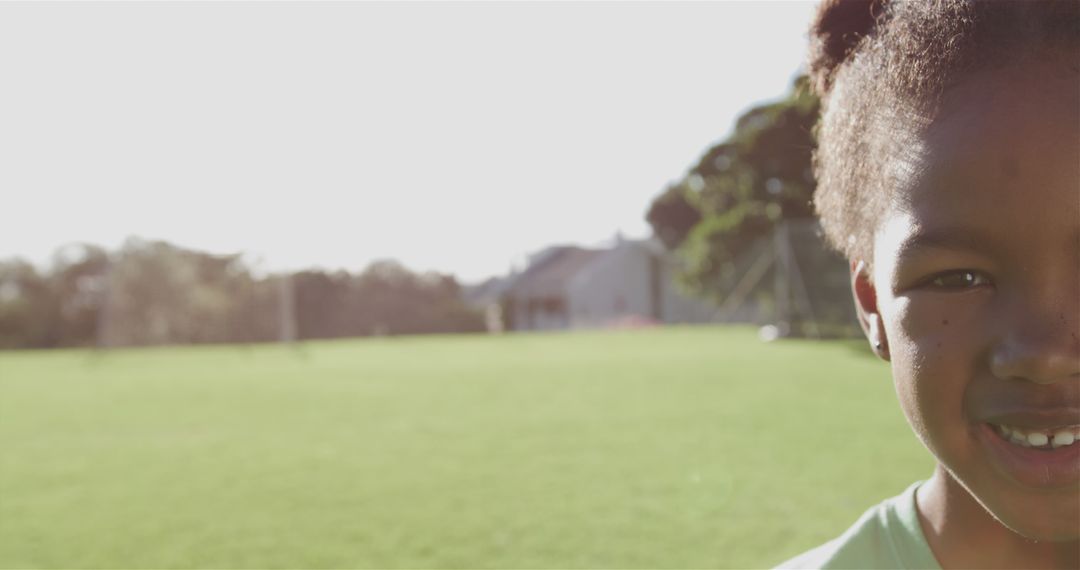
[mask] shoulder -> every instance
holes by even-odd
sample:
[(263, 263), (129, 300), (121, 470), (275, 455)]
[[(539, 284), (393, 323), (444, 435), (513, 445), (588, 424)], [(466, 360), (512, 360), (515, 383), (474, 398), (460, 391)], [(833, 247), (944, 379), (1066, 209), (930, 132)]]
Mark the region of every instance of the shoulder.
[(889, 548), (882, 548), (885, 531), (880, 523), (882, 517), (883, 503), (868, 510), (849, 528), (840, 536), (777, 566), (777, 569), (801, 570), (806, 569), (862, 568), (895, 568), (890, 559)]
[(838, 542), (841, 538), (837, 538), (799, 555), (782, 563), (775, 567), (776, 570), (797, 570), (825, 568), (827, 564), (835, 555), (838, 549)]
[(902, 494), (879, 504), (866, 511), (851, 527), (840, 536), (816, 548), (780, 564), (776, 568), (789, 569), (894, 568), (933, 569), (938, 568), (919, 525), (914, 498), (919, 482), (911, 486)]

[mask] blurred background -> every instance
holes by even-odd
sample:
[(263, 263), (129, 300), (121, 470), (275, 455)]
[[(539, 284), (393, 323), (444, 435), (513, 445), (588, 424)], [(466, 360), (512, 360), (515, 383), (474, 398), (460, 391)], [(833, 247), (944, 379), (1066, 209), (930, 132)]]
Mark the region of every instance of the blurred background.
[(818, 105), (802, 74), (813, 1), (690, 3), (551, 2), (251, 3), (0, 3), (0, 193), (0, 475), (0, 567), (531, 567), (760, 567), (773, 565), (842, 532), (866, 507), (928, 474), (931, 463), (896, 410), (886, 368), (861, 348), (844, 260), (824, 246), (810, 203), (815, 185), (811, 165)]

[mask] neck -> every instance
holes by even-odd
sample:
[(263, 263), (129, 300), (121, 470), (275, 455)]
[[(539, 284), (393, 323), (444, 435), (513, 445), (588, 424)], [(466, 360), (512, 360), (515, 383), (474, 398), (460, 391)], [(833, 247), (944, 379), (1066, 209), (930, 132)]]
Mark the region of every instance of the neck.
[(930, 480), (919, 488), (916, 499), (921, 526), (933, 553), (943, 569), (960, 568), (1031, 568), (1062, 569), (1080, 567), (1080, 541), (1059, 542), (1035, 541), (1021, 536), (999, 522), (980, 504), (939, 464)]

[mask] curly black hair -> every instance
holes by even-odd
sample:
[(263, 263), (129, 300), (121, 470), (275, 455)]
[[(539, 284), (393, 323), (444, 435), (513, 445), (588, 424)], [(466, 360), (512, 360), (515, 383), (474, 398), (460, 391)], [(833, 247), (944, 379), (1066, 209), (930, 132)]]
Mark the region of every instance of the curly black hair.
[(829, 243), (849, 258), (870, 261), (872, 238), (880, 217), (892, 197), (897, 162), (889, 159), (910, 151), (912, 139), (933, 122), (946, 92), (966, 74), (1041, 58), (1063, 58), (1075, 72), (1080, 72), (1080, 0), (823, 0), (811, 28), (808, 65), (812, 83), (823, 103), (822, 115), (817, 127), (818, 149), (813, 160), (818, 183), (814, 201)]

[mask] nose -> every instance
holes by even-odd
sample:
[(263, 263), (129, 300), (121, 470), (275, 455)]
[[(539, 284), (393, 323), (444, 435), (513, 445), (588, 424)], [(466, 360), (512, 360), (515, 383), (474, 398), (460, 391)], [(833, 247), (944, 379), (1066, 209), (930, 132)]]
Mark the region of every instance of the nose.
[(991, 355), (991, 371), (998, 378), (1026, 381), (1041, 384), (1080, 380), (1080, 294), (1079, 287), (1066, 287), (1055, 295), (1025, 295), (1007, 311), (1009, 316), (1004, 319), (1003, 332)]

